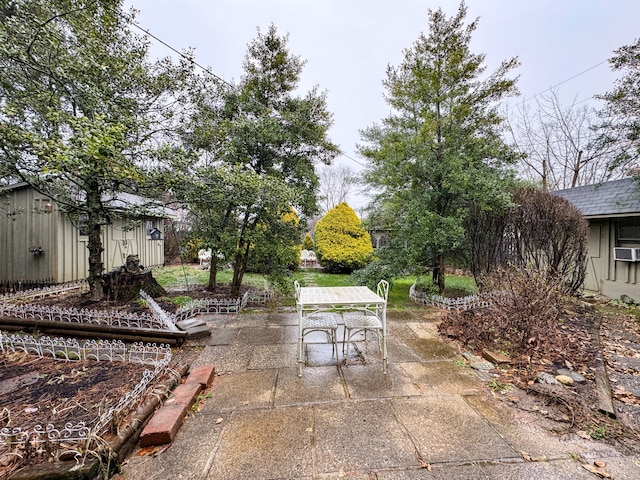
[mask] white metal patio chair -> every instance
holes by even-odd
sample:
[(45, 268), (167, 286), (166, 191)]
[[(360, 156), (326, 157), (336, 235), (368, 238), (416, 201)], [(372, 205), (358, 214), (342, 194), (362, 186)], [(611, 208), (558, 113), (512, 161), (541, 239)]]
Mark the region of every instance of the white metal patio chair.
[[(379, 347), (382, 353), (383, 365), (383, 372), (386, 372), (387, 357), (386, 344), (386, 337), (387, 333), (386, 322), (386, 315), (384, 315), (382, 309), (385, 307), (377, 305), (373, 308), (367, 308), (360, 310), (349, 312), (344, 312), (343, 315), (345, 330), (343, 340), (343, 357), (345, 354), (345, 345), (348, 353), (348, 346), (353, 336), (361, 332), (363, 332), (366, 339), (366, 331), (375, 331), (377, 335)], [(389, 283), (382, 279), (377, 285), (377, 295), (386, 301), (388, 297)]]
[[(298, 375), (302, 376), (302, 366), (304, 355), (304, 343), (305, 335), (312, 332), (317, 331), (324, 332), (327, 336), (327, 340), (332, 344), (332, 354), (335, 354), (337, 360), (338, 356), (337, 339), (337, 333), (339, 314), (325, 311), (319, 311), (307, 314), (299, 311), (298, 357), (299, 369)], [(294, 280), (294, 284), (296, 291), (296, 299), (299, 299), (300, 287), (298, 282)]]

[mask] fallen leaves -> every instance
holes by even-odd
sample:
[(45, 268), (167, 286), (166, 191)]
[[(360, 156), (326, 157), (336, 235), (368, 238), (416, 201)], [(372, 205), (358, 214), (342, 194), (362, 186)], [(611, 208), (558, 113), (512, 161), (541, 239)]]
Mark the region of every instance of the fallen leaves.
[(588, 464), (583, 464), (582, 467), (591, 473), (596, 475), (601, 478), (612, 478), (611, 474), (602, 468), (607, 465), (603, 462), (594, 462), (594, 465)]

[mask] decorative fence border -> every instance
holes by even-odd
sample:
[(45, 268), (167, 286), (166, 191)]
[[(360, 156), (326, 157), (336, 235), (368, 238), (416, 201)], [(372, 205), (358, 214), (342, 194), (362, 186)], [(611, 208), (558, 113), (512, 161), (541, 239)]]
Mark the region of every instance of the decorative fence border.
[(0, 295), (0, 317), (9, 317), (24, 320), (47, 321), (69, 323), (104, 325), (116, 327), (125, 327), (133, 329), (148, 329), (166, 331), (180, 331), (176, 323), (190, 318), (200, 314), (226, 314), (239, 313), (250, 301), (254, 303), (265, 303), (275, 296), (271, 290), (249, 290), (241, 297), (234, 299), (196, 299), (179, 308), (175, 314), (171, 314), (163, 310), (152, 297), (141, 289), (140, 294), (141, 298), (145, 300), (150, 310), (151, 314), (140, 314), (107, 310), (99, 310), (68, 308), (52, 306), (35, 305), (23, 302), (33, 299), (47, 297), (63, 293), (88, 290), (88, 284), (84, 282), (77, 282), (57, 286), (3, 295)]
[(266, 288), (263, 290), (252, 289), (248, 291), (248, 302), (253, 303), (266, 304), (274, 297), (274, 293), (270, 288)]
[(167, 330), (174, 331), (179, 331), (175, 324), (175, 315), (171, 315), (163, 310), (152, 297), (142, 290), (140, 290), (140, 295), (146, 302), (152, 312), (153, 317), (159, 320), (164, 325)]
[(0, 330), (0, 347), (3, 353), (9, 351), (22, 351), (41, 358), (47, 356), (60, 361), (78, 361), (82, 359), (98, 361), (117, 361), (148, 364), (154, 368), (145, 370), (139, 383), (123, 396), (119, 402), (101, 415), (95, 425), (89, 426), (82, 422), (74, 423), (70, 422), (61, 427), (51, 424), (28, 427), (7, 427), (0, 429), (0, 452), (10, 450), (19, 450), (21, 455), (36, 455), (45, 450), (51, 452), (58, 458), (61, 453), (85, 454), (90, 449), (92, 441), (96, 440), (129, 411), (148, 393), (157, 379), (168, 370), (172, 356), (170, 347), (163, 345), (135, 343), (128, 348), (122, 341), (87, 340), (82, 346), (76, 339), (42, 337), (38, 339), (30, 335), (4, 335)]
[(168, 363), (171, 358), (171, 349), (168, 345), (144, 344), (139, 341), (128, 346), (120, 340), (86, 340), (82, 345), (74, 338), (53, 337), (45, 336), (37, 338), (31, 335), (12, 334), (8, 335), (0, 332), (0, 352), (5, 353), (22, 352), (42, 358), (47, 356), (56, 360), (69, 361), (91, 360), (100, 361), (116, 361), (146, 364), (155, 366)]
[(107, 310), (98, 310), (67, 308), (52, 306), (33, 305), (29, 304), (17, 305), (0, 301), (0, 315), (20, 319), (30, 319), (42, 321), (51, 321), (68, 323), (91, 324), (125, 327), (136, 329), (147, 329), (166, 330), (165, 322), (161, 319), (148, 314), (139, 314)]
[(16, 303), (34, 299), (48, 297), (54, 295), (58, 295), (62, 293), (78, 292), (84, 292), (89, 290), (89, 284), (85, 281), (77, 281), (63, 284), (25, 290), (0, 295), (0, 303)]
[(443, 297), (439, 295), (430, 294), (425, 292), (421, 292), (416, 289), (415, 282), (410, 288), (409, 296), (412, 301), (423, 305), (434, 306), (449, 311), (454, 310), (458, 312), (476, 308), (489, 307), (492, 303), (492, 295), (481, 296), (473, 295), (463, 297), (451, 298)]
[(200, 314), (223, 314), (238, 313), (245, 307), (248, 302), (250, 292), (246, 292), (242, 297), (235, 299), (196, 299), (189, 302), (177, 310), (174, 316), (175, 322), (182, 321)]

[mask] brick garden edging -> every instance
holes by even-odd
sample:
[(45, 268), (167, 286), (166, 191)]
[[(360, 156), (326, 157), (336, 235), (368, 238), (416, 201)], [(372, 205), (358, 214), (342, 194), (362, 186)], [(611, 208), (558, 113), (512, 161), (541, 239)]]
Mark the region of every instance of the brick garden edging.
[(201, 391), (209, 387), (215, 375), (215, 367), (211, 365), (205, 365), (196, 368), (190, 372), (185, 382), (175, 388), (171, 395), (153, 416), (142, 432), (139, 443), (141, 447), (160, 445), (172, 442), (189, 410), (193, 405)]

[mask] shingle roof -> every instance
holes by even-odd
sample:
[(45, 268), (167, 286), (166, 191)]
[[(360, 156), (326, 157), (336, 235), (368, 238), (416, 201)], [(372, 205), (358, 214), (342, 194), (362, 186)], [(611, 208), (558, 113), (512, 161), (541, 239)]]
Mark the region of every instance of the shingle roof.
[(626, 178), (593, 185), (581, 186), (552, 192), (569, 201), (580, 210), (584, 217), (615, 216), (622, 216), (632, 214), (640, 214), (640, 183), (631, 178)]

